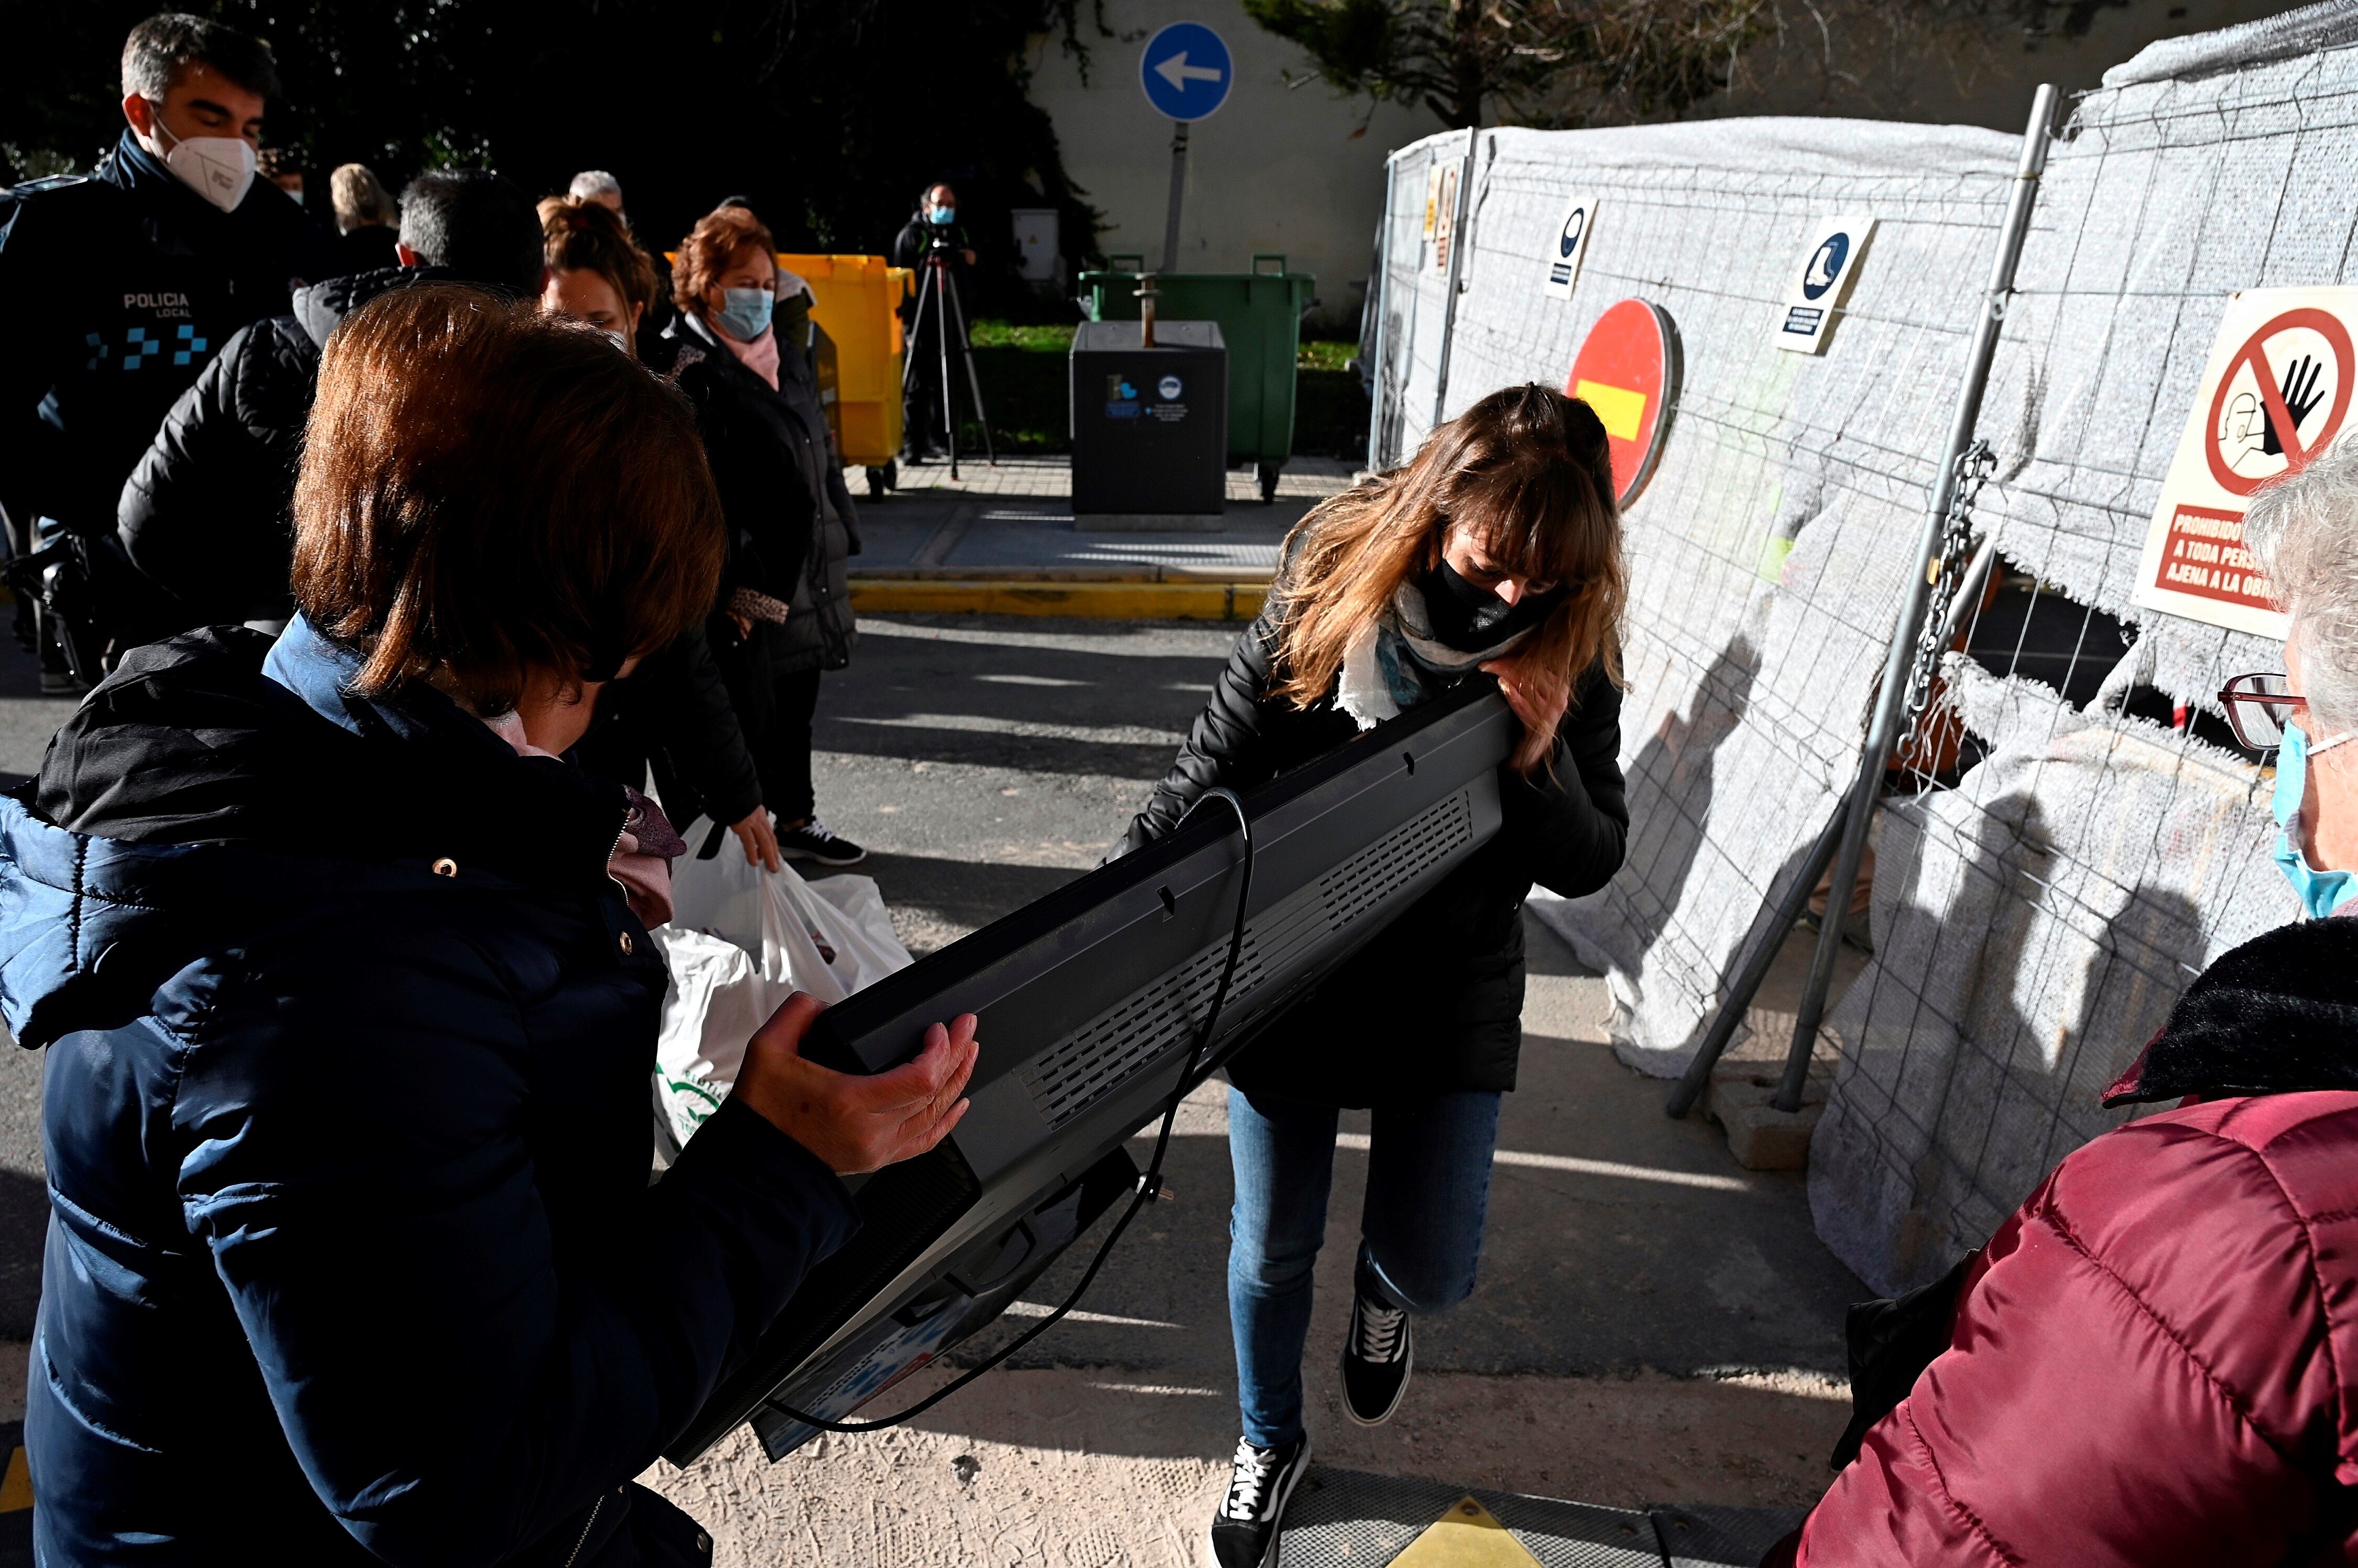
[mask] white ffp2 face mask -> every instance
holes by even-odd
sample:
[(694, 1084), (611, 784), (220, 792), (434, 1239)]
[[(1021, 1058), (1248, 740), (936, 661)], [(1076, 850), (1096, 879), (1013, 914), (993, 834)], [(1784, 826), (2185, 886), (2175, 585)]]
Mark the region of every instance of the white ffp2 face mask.
[[(241, 204), (257, 174), (258, 161), (254, 146), (241, 136), (203, 136), (175, 139), (162, 157), (168, 168), (193, 189), (224, 211), (233, 211)], [(163, 126), (159, 116), (155, 124), (160, 138), (173, 135)]]

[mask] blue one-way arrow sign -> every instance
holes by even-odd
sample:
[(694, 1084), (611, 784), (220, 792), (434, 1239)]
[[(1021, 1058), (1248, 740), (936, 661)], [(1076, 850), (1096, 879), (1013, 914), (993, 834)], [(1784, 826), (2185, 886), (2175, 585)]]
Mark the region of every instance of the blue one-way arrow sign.
[(1163, 27), (1149, 40), (1141, 55), (1141, 78), (1145, 95), (1157, 112), (1182, 124), (1205, 119), (1221, 108), (1233, 82), (1233, 66), (1226, 43), (1211, 28), (1195, 22), (1177, 22)]

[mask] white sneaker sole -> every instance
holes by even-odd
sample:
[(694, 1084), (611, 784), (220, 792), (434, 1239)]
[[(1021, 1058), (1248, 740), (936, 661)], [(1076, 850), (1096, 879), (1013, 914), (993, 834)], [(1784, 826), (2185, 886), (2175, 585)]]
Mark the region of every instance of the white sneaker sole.
[[(1370, 1428), (1387, 1423), (1399, 1409), (1412, 1379), (1414, 1350), (1412, 1325), (1407, 1325), (1402, 1327), (1409, 1336), (1400, 1383), (1390, 1404), (1379, 1414), (1371, 1418), (1363, 1417), (1354, 1409), (1347, 1393), (1341, 1401), (1346, 1414), (1356, 1424)], [(1343, 1358), (1347, 1365), (1349, 1357), (1347, 1349)]]
[[(1282, 1519), (1293, 1493), (1308, 1469), (1312, 1454), (1312, 1444), (1305, 1431), (1303, 1448), (1278, 1495), (1275, 1511), (1276, 1527), (1272, 1530), (1269, 1544), (1256, 1568), (1274, 1568), (1279, 1557), (1282, 1541)], [(1200, 1568), (1219, 1568), (1207, 1528), (1206, 1533), (1200, 1539)]]
[(849, 857), (831, 855), (814, 850), (781, 848), (781, 859), (838, 869), (860, 864), (868, 857), (865, 851)]

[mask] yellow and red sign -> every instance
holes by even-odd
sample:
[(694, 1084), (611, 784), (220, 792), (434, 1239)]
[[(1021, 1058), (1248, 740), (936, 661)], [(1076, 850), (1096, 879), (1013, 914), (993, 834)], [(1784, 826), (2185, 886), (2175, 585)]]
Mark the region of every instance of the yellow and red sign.
[(1608, 436), (1617, 503), (1626, 508), (1642, 490), (1659, 460), (1679, 390), (1680, 357), (1676, 329), (1665, 312), (1647, 301), (1630, 297), (1609, 307), (1596, 321), (1577, 353), (1564, 388), (1566, 395), (1585, 402), (1596, 413)]
[(2222, 320), (2147, 535), (2135, 601), (2142, 606), (2239, 631), (2281, 637), (2287, 626), (2267, 582), (2243, 543), (2244, 516), (2252, 495), (2271, 481), (2300, 470), (2342, 433), (2358, 381), (2358, 351), (2353, 351), (2353, 324), (2358, 324), (2358, 287), (2253, 289), (2234, 296)]

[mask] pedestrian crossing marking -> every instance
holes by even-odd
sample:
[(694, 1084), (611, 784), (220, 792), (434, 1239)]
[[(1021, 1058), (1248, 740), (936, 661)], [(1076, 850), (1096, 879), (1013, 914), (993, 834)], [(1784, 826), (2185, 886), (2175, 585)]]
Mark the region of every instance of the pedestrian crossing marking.
[(1482, 1505), (1470, 1495), (1462, 1498), (1392, 1561), (1390, 1568), (1542, 1568), (1536, 1558)]
[(1647, 399), (1645, 393), (1583, 379), (1576, 383), (1574, 395), (1591, 407), (1610, 436), (1628, 441), (1636, 441), (1642, 427)]
[(11, 1451), (4, 1476), (0, 1476), (0, 1515), (30, 1509), (34, 1504), (27, 1451), (20, 1445)]

